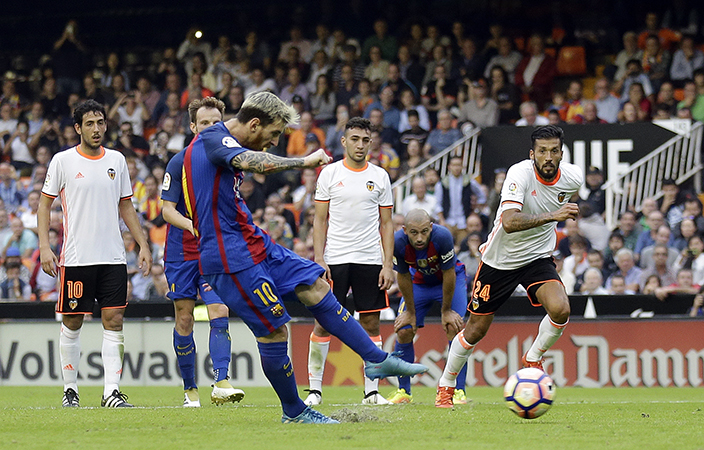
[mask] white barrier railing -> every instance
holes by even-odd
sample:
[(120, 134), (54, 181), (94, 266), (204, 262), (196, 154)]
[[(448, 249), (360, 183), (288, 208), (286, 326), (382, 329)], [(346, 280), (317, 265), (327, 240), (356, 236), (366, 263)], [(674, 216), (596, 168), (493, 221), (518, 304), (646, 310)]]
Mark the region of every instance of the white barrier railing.
[(421, 174), (428, 167), (434, 167), (438, 172), (441, 179), (447, 174), (449, 161), (453, 157), (458, 156), (462, 157), (463, 174), (469, 174), (474, 178), (480, 177), (481, 171), (481, 147), (479, 144), (478, 139), (480, 132), (480, 128), (475, 128), (468, 134), (431, 158), (427, 161), (398, 179), (392, 185), (392, 190), (394, 193), (394, 208), (397, 213), (405, 197), (411, 194), (412, 181), (415, 176)]
[(701, 161), (702, 135), (704, 128), (701, 122), (695, 122), (689, 131), (681, 135), (677, 135), (664, 143), (649, 154), (631, 166), (628, 171), (621, 174), (616, 178), (608, 180), (604, 185), (606, 206), (605, 215), (605, 221), (610, 230), (615, 228), (620, 214), (628, 209), (640, 211), (643, 200), (650, 197), (657, 199), (662, 196), (662, 181), (666, 179), (674, 179), (676, 183), (680, 184), (693, 177), (695, 192), (701, 191), (699, 174), (703, 166)]

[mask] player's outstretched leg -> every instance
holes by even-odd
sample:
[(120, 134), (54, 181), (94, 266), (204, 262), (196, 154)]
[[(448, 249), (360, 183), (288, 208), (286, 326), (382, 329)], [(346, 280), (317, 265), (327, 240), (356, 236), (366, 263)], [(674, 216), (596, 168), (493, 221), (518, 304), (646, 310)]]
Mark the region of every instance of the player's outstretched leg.
[(200, 403), (197, 385), (195, 379), (196, 347), (192, 332), (186, 336), (181, 336), (174, 328), (173, 335), (173, 343), (174, 349), (184, 385), (184, 407), (200, 407)]
[(213, 365), (214, 379), (213, 390), (211, 394), (211, 399), (212, 403), (219, 405), (230, 402), (235, 403), (241, 401), (244, 397), (245, 393), (240, 389), (235, 388), (228, 382), (228, 370), (231, 358), (231, 341), (228, 328), (229, 322), (228, 317), (218, 317), (210, 320), (210, 329), (209, 344), (210, 354)]
[(322, 384), (325, 364), (330, 344), (330, 336), (321, 337), (316, 335), (315, 332), (311, 332), (309, 345), (308, 368), (309, 388), (308, 390), (309, 394), (303, 402), (308, 406), (313, 406), (322, 404)]
[(288, 354), (288, 346), (287, 342), (257, 342), (260, 354), (263, 371), (270, 382), (281, 402), (283, 411), (282, 423), (312, 423), (331, 424), (339, 422), (329, 418), (305, 405), (298, 395), (293, 367)]
[(456, 379), (463, 366), (465, 365), (475, 346), (470, 344), (464, 339), (464, 330), (455, 336), (450, 346), (446, 364), (438, 384), (435, 406), (449, 408), (453, 406), (453, 399), (455, 391)]
[[(338, 338), (350, 348), (361, 356), (366, 363), (365, 368), (365, 375), (371, 379), (384, 378), (389, 376), (412, 375), (427, 372), (428, 368), (420, 364), (411, 364), (387, 353), (376, 347), (360, 324), (352, 318), (351, 314), (337, 301), (327, 285), (327, 292), (318, 303), (307, 307), (323, 327)], [(325, 282), (320, 280), (321, 284)]]

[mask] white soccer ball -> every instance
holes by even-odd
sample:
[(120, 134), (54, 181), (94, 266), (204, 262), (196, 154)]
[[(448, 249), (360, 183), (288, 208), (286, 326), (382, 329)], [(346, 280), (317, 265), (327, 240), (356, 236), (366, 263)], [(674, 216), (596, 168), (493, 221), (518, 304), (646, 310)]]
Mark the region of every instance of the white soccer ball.
[(555, 387), (553, 381), (546, 373), (539, 369), (535, 368), (524, 368), (509, 377), (504, 387), (504, 396), (507, 407), (520, 417), (528, 419), (536, 418), (546, 413), (551, 406), (555, 395)]

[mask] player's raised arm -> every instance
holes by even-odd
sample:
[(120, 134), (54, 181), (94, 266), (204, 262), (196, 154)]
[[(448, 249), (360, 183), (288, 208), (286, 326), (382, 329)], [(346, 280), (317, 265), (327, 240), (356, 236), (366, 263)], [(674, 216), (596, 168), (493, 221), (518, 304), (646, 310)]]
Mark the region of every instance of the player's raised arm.
[(243, 171), (265, 174), (269, 174), (291, 169), (310, 167), (313, 168), (327, 164), (331, 161), (331, 158), (326, 154), (324, 150), (320, 149), (304, 158), (291, 158), (274, 155), (266, 152), (252, 151), (245, 151), (232, 158), (231, 165), (236, 168)]

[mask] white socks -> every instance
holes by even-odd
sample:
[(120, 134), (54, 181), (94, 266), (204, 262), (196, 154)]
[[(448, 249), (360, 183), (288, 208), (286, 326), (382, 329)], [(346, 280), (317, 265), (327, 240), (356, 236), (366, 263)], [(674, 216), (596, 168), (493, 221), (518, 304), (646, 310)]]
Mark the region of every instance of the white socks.
[(441, 377), (438, 384), (439, 387), (455, 387), (457, 375), (466, 363), (474, 348), (474, 345), (469, 344), (464, 337), (464, 329), (453, 338), (453, 339), (448, 352), (447, 361)]
[(310, 337), (309, 348), (308, 367), (309, 389), (322, 392), (322, 383), (325, 364), (329, 349), (330, 341), (330, 336), (324, 337), (319, 337), (311, 333)]
[[(365, 395), (370, 393), (374, 391), (378, 391), (379, 379), (372, 380), (366, 377), (364, 378), (365, 384)], [(383, 344), (382, 339), (380, 335), (370, 337), (377, 347), (381, 349)]]
[(60, 358), (64, 383), (64, 391), (69, 388), (73, 389), (74, 391), (78, 392), (77, 383), (77, 374), (80, 357), (80, 335), (81, 329), (75, 330), (71, 330), (62, 324), (61, 327), (59, 344), (60, 354)]
[(103, 335), (102, 350), (101, 354), (104, 368), (105, 376), (104, 397), (108, 397), (115, 389), (119, 390), (119, 382), (121, 377), (124, 349), (124, 335), (123, 331), (116, 331), (104, 330)]
[(569, 320), (563, 324), (555, 324), (547, 314), (542, 320), (539, 326), (539, 333), (526, 355), (526, 361), (539, 361), (547, 350), (558, 340)]

